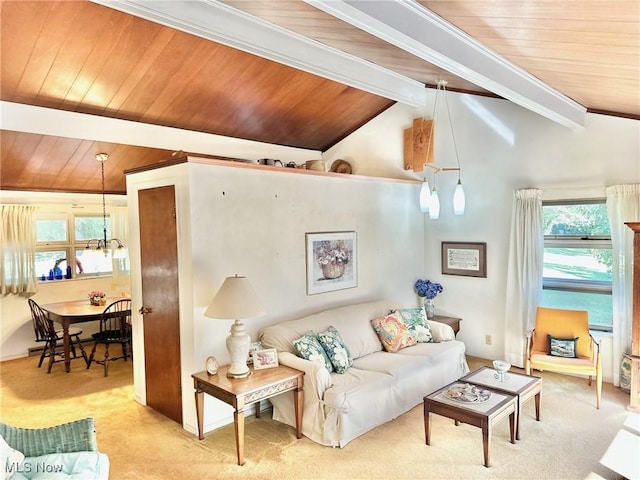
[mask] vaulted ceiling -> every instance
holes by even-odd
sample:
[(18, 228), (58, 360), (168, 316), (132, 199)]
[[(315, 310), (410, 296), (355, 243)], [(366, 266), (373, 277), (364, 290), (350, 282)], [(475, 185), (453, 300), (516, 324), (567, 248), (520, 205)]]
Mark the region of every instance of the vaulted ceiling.
[[(125, 193), (124, 170), (156, 163), (189, 146), (104, 140), (86, 133), (56, 134), (40, 108), (82, 114), (323, 151), (396, 102), (418, 105), (425, 100), (425, 87), (433, 87), (439, 78), (448, 81), (448, 89), (503, 97), (569, 127), (578, 129), (586, 111), (640, 119), (640, 2), (628, 0), (609, 2), (582, 0), (479, 1), (475, 0), (372, 1), (328, 0), (248, 0), (147, 2), (123, 0), (69, 1), (1, 1), (1, 57), (0, 88), (1, 112), (0, 190), (101, 192), (100, 169), (94, 154), (105, 151), (111, 155), (105, 166), (107, 192)], [(28, 107), (29, 121), (17, 120), (14, 107)]]

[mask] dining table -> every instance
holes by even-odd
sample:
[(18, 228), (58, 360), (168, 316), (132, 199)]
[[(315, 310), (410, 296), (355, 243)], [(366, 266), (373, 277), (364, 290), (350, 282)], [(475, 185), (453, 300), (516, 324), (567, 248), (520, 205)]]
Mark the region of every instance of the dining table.
[[(92, 305), (88, 299), (57, 302), (39, 305), (48, 313), (50, 319), (62, 326), (65, 370), (69, 374), (71, 358), (70, 356), (71, 344), (69, 334), (69, 326), (73, 324), (100, 320), (106, 307), (116, 300), (122, 300), (127, 298), (119, 297), (107, 298), (105, 305)], [(130, 310), (125, 312), (130, 315)]]

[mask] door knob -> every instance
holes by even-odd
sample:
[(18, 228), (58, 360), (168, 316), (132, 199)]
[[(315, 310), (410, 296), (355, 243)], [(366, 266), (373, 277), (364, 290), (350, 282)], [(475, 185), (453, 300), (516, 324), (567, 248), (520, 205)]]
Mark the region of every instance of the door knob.
[(143, 306), (138, 310), (138, 314), (139, 313), (143, 315), (154, 312), (153, 311), (152, 308), (148, 308), (148, 307)]

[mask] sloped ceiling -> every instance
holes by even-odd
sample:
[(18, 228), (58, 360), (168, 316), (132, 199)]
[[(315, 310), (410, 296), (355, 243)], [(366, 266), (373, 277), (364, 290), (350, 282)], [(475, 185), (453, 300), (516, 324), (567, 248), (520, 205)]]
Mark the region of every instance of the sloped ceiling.
[[(605, 9), (600, 1), (518, 1), (480, 2), (473, 0), (402, 2), (368, 2), (332, 1), (279, 0), (275, 1), (227, 0), (223, 2), (37, 1), (3, 1), (0, 29), (1, 51), (0, 99), (5, 102), (85, 114), (323, 151), (396, 102), (420, 102), (425, 87), (433, 87), (437, 79), (446, 79), (451, 90), (501, 96), (553, 118), (553, 108), (518, 90), (528, 82), (563, 107), (556, 121), (579, 124), (580, 112), (592, 111), (640, 119), (640, 4), (636, 1), (610, 1)], [(155, 163), (188, 146), (163, 147), (99, 141), (93, 138), (50, 135), (45, 131), (12, 130), (12, 119), (1, 115), (0, 189), (87, 192), (99, 192), (101, 187), (95, 153), (108, 150), (111, 159), (105, 164), (107, 192), (125, 193), (124, 170)], [(415, 17), (440, 29), (494, 61), (506, 72), (493, 79), (478, 65), (468, 78), (455, 55), (445, 56), (419, 37), (420, 29), (404, 28)], [(247, 27), (230, 35), (203, 28), (191, 32), (199, 17), (190, 14), (203, 6), (215, 12), (213, 19), (227, 13)], [(393, 18), (409, 15), (401, 25), (376, 20), (377, 11), (363, 11), (375, 3), (395, 8)], [(268, 43), (280, 35), (290, 38), (286, 47), (300, 46), (301, 59)], [(177, 8), (176, 15), (153, 18), (147, 9), (154, 4), (160, 9)], [(250, 37), (264, 28), (267, 33), (256, 37), (260, 55), (251, 52)], [(509, 85), (507, 75), (518, 75), (517, 86)], [(130, 14), (122, 10), (140, 9), (142, 4), (147, 12)], [(366, 14), (366, 23), (358, 26), (357, 20)], [(185, 13), (188, 19), (175, 20)]]

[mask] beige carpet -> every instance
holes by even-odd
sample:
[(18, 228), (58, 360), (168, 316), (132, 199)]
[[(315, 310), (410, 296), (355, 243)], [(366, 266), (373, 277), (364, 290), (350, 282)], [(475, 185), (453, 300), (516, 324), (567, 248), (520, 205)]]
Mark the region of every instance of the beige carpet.
[[(453, 421), (432, 414), (432, 446), (425, 446), (421, 405), (353, 441), (342, 449), (323, 447), (305, 438), (297, 440), (292, 428), (274, 421), (265, 413), (260, 419), (248, 418), (246, 427), (245, 466), (237, 466), (233, 425), (210, 432), (202, 442), (175, 423), (132, 400), (133, 391), (131, 362), (114, 362), (106, 379), (98, 364), (87, 371), (80, 362), (73, 363), (71, 374), (64, 373), (62, 364), (55, 365), (52, 374), (37, 368), (37, 358), (33, 357), (0, 363), (2, 397), (0, 407), (2, 421), (16, 426), (38, 428), (89, 416), (96, 418), (99, 449), (110, 456), (112, 480), (157, 479), (507, 479), (584, 479), (594, 473), (608, 479), (619, 479), (618, 475), (599, 464), (599, 460), (625, 419), (629, 395), (605, 383), (601, 410), (595, 409), (595, 391), (582, 379), (543, 372), (542, 417), (540, 422), (535, 422), (533, 400), (523, 410), (521, 440), (514, 445), (509, 442), (508, 421), (498, 425), (493, 435), (490, 468), (484, 468), (480, 429), (467, 425), (455, 426)], [(472, 369), (488, 362), (480, 359), (468, 358)]]

